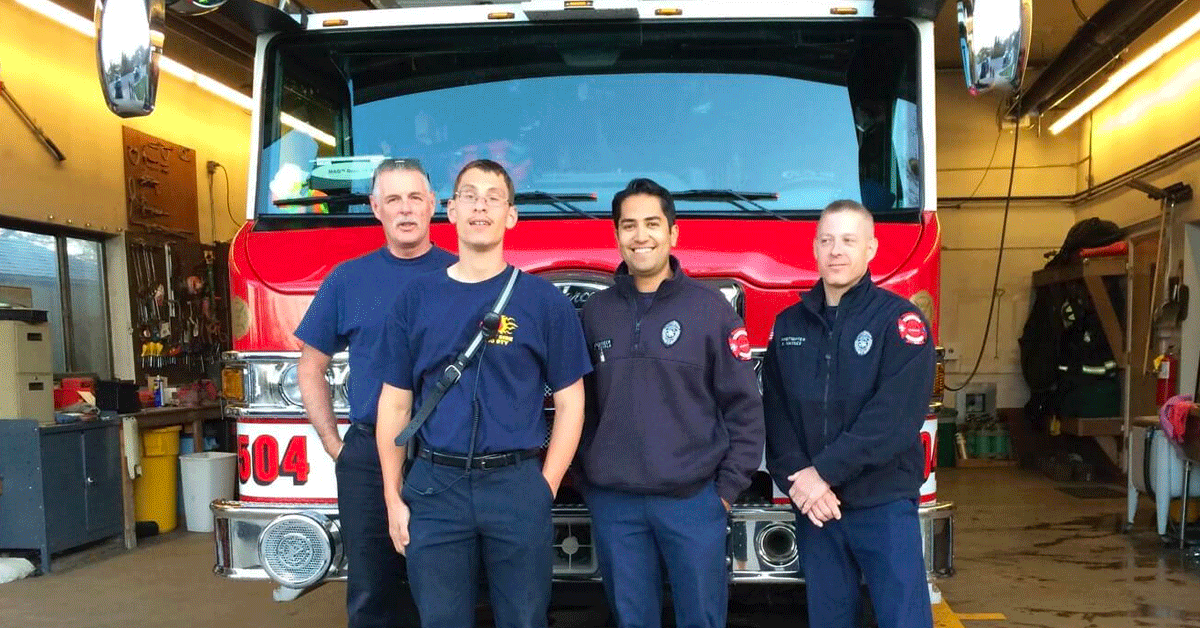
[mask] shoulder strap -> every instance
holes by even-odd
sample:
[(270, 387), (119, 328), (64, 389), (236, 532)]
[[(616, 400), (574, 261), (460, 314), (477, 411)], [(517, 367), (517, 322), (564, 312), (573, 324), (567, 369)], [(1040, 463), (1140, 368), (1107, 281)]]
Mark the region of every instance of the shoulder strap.
[(469, 344), (443, 372), (430, 395), (422, 404), (417, 413), (395, 440), (396, 446), (405, 446), (429, 417), (446, 393), (458, 380), (466, 368), (473, 362), (484, 342), (498, 333), (500, 317), (510, 298), (520, 271), (517, 267), (513, 266), (506, 284), (492, 308), (479, 324), (479, 329)]

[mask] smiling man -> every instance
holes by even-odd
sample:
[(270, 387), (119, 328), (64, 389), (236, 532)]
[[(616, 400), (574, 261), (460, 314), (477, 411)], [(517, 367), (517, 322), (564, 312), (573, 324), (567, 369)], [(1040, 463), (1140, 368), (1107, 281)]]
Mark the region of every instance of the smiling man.
[(653, 627), (660, 626), (663, 584), (660, 563), (666, 563), (678, 628), (724, 628), (727, 609), (726, 525), (729, 506), (747, 486), (761, 459), (764, 438), (761, 400), (750, 360), (750, 344), (741, 319), (721, 295), (685, 275), (671, 252), (679, 237), (672, 196), (650, 179), (635, 179), (612, 199), (612, 214), (622, 263), (616, 271), (615, 286), (592, 296), (584, 307), (583, 321), (595, 371), (588, 383), (588, 413), (580, 452), (582, 489), (592, 515), (601, 575), (618, 627)]
[(930, 628), (932, 620), (918, 519), (919, 488), (923, 479), (924, 449), (919, 436), (933, 386), (934, 354), (927, 323), (913, 303), (872, 283), (867, 266), (878, 250), (871, 213), (855, 201), (835, 201), (822, 212), (813, 249), (821, 281), (777, 317), (762, 369), (767, 432), (767, 466), (778, 486), (788, 493), (797, 511), (797, 535), (808, 600), (809, 626), (848, 628), (858, 625), (861, 604), (860, 583), (865, 581), (880, 628)]
[[(403, 585), (404, 559), (393, 549), (388, 532), (379, 457), (374, 442), (377, 404), (382, 376), (370, 366), (372, 352), (382, 330), (385, 315), (404, 284), (415, 275), (447, 267), (454, 262), (454, 256), (430, 243), (429, 226), (436, 202), (425, 173), (416, 160), (387, 159), (376, 168), (369, 206), (383, 227), (386, 245), (364, 256), (342, 263), (326, 277), (295, 334), (302, 344), (298, 375), (305, 411), (329, 456), (335, 460), (341, 530), (350, 567), (347, 591), (348, 627), (417, 626), (411, 595)], [(344, 440), (339, 436), (326, 374), (333, 354), (348, 348), (350, 370), (349, 397), (351, 425)]]
[[(512, 180), (502, 166), (488, 159), (468, 163), (455, 179), (455, 197), (448, 203), (448, 218), (456, 226), (460, 260), (444, 271), (427, 274), (411, 281), (390, 312), (375, 360), (383, 375), (377, 436), (391, 538), (397, 551), (407, 554), (409, 578), (423, 625), (428, 628), (466, 628), (473, 626), (480, 558), (485, 568), (496, 625), (512, 628), (545, 628), (550, 595), (553, 533), (551, 504), (578, 444), (583, 418), (583, 377), (591, 370), (578, 317), (566, 297), (543, 278), (520, 273), (494, 332), (418, 430), (411, 446), (416, 459), (406, 476), (401, 470), (406, 450), (395, 443), (414, 410), (429, 399), (444, 371), (471, 341), (514, 271), (503, 259), (504, 234), (518, 223)], [(555, 409), (554, 430), (541, 461), (547, 430), (543, 408), (545, 387), (552, 389)]]

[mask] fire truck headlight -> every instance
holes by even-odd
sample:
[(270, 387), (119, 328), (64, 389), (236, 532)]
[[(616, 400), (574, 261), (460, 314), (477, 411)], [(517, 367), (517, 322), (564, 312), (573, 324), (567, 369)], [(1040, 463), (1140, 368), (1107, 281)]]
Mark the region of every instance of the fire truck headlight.
[(301, 589), (306, 588), (320, 581), (334, 564), (340, 560), (340, 529), (336, 522), (317, 512), (306, 511), (279, 516), (265, 527), (259, 539), (259, 556), (262, 567), (273, 580), (284, 586)]
[(298, 366), (295, 364), (290, 364), (284, 368), (280, 375), (279, 384), (280, 393), (284, 401), (293, 405), (302, 406), (302, 401), (298, 378)]

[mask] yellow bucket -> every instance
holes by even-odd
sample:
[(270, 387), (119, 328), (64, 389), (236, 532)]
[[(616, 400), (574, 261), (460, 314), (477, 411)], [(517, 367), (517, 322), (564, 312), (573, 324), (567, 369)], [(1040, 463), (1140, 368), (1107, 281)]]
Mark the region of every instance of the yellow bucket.
[(143, 430), (141, 434), (143, 449), (141, 463), (142, 473), (134, 480), (136, 521), (156, 521), (160, 533), (165, 533), (177, 528), (177, 496), (176, 491), (178, 471), (179, 439), (180, 426), (170, 426), (164, 428)]

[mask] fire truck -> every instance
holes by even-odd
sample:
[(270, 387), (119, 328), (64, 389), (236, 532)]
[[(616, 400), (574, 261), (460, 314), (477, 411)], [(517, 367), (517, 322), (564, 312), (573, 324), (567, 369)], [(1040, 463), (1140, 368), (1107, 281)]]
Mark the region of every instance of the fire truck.
[[(938, 329), (940, 230), (936, 210), (933, 21), (945, 0), (538, 0), (490, 4), (455, 0), (382, 2), (394, 8), (326, 14), (288, 13), (255, 2), (230, 0), (229, 7), (257, 32), (246, 222), (232, 241), (229, 261), (234, 349), (224, 357), (225, 416), (237, 425), (239, 499), (213, 502), (217, 574), (237, 580), (271, 580), (281, 602), (353, 570), (342, 555), (334, 468), (304, 413), (296, 374), (300, 342), (292, 335), (322, 280), (338, 263), (381, 247), (384, 237), (367, 204), (372, 170), (385, 157), (416, 158), (425, 166), (439, 199), (449, 198), (455, 174), (464, 163), (486, 156), (505, 165), (514, 178), (520, 223), (506, 238), (506, 260), (553, 282), (577, 306), (610, 284), (618, 260), (609, 210), (610, 198), (633, 177), (649, 177), (673, 191), (681, 234), (676, 253), (686, 271), (722, 293), (745, 320), (757, 365), (776, 315), (818, 280), (811, 246), (820, 209), (834, 199), (858, 199), (875, 215), (880, 248), (870, 270), (873, 280), (912, 301)], [(763, 470), (731, 509), (728, 562), (733, 587), (800, 584), (793, 510)], [(1028, 43), (1028, 0), (1010, 1), (1013, 34), (972, 38), (972, 3), (964, 0), (958, 11), (970, 91), (1018, 81)], [(929, 581), (952, 574), (954, 505), (936, 498), (934, 417), (942, 394), (940, 369), (925, 426), (926, 464), (919, 511)], [(577, 491), (565, 485), (555, 502), (554, 578), (557, 585), (594, 582), (599, 578), (588, 512)], [(349, 371), (345, 354), (336, 356), (328, 374), (344, 434)], [(436, 245), (455, 251), (456, 233), (439, 210), (430, 233)], [(219, 3), (190, 0), (199, 8)]]

